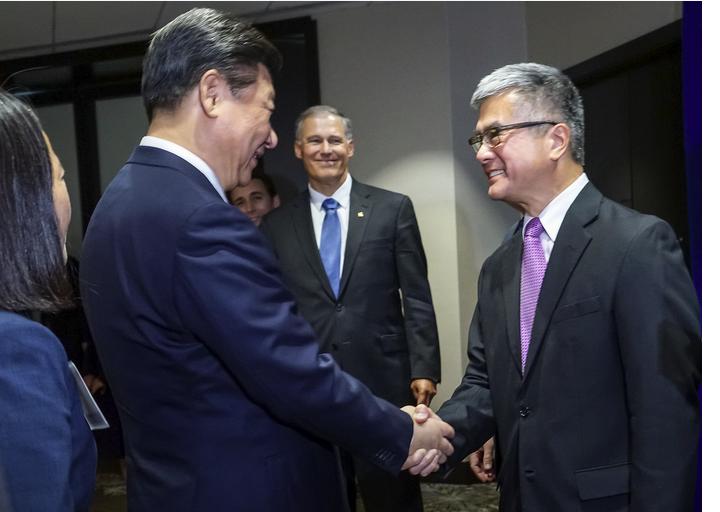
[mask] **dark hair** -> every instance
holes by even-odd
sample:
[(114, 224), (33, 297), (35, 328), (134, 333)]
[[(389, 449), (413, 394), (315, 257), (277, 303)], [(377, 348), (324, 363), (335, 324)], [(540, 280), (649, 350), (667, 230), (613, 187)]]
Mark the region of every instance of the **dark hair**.
[(217, 69), (228, 82), (234, 94), (251, 85), (257, 80), (258, 64), (264, 64), (272, 75), (278, 74), (282, 63), (282, 58), (278, 50), (265, 36), (246, 21), (234, 15), (206, 8), (195, 8), (179, 16), (157, 31), (153, 36), (143, 63), (142, 94), (147, 115), (150, 119), (156, 109), (172, 111), (178, 106), (189, 90), (198, 84), (203, 74), (210, 69)]
[(256, 179), (261, 181), (265, 187), (267, 192), (271, 197), (275, 197), (277, 195), (277, 191), (274, 183), (271, 177), (264, 172), (262, 165), (262, 160), (259, 160), (257, 166), (253, 169), (252, 174), (252, 179)]
[(53, 311), (70, 305), (71, 290), (67, 277), (52, 194), (53, 178), (49, 154), (39, 121), (33, 111), (18, 99), (0, 89), (0, 263), (0, 309), (15, 311)]

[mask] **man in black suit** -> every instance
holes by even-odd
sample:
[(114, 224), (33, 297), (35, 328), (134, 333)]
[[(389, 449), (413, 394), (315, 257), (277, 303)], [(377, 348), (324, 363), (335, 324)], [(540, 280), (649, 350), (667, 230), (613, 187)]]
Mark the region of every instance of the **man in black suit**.
[[(349, 175), (349, 165), (354, 149), (350, 120), (331, 107), (321, 105), (310, 108), (301, 114), (297, 122), (295, 154), (304, 164), (309, 180), (308, 190), (267, 216), (262, 225), (278, 257), (286, 283), (297, 299), (300, 311), (320, 336), (322, 351), (331, 353), (344, 369), (367, 385), (374, 393), (397, 405), (412, 403), (429, 403), (436, 392), (436, 384), (440, 378), (440, 357), (436, 322), (427, 275), (427, 265), (411, 200), (406, 196), (362, 184)], [(353, 468), (357, 474), (361, 495), (367, 512), (423, 510), (418, 480), (409, 475), (393, 476), (376, 470), (357, 460), (353, 463), (346, 458), (344, 464), (351, 502), (355, 501)], [(337, 235), (328, 237), (328, 222), (336, 221)], [(327, 202), (336, 201), (331, 212), (326, 213)]]
[(699, 428), (700, 335), (698, 302), (673, 231), (663, 220), (628, 209), (606, 198), (588, 181), (583, 169), (583, 110), (580, 95), (569, 79), (555, 68), (537, 64), (517, 64), (500, 68), (480, 81), (471, 104), (480, 111), (475, 134), (469, 142), (488, 179), (490, 198), (506, 202), (524, 213), (515, 232), (484, 264), (478, 280), (478, 302), (469, 332), (469, 363), (462, 383), (437, 414), (456, 428), (455, 453), (448, 463), (456, 463), (496, 433), (500, 509), (504, 512), (533, 511), (572, 512), (685, 512), (692, 509)]
[(346, 498), (334, 446), (339, 446), (395, 473), (430, 456), (426, 469), (434, 469), (438, 448), (453, 451), (442, 435), (452, 436), (451, 429), (440, 422), (423, 431), (393, 405), (372, 395), (360, 382), (343, 372), (328, 354), (321, 354), (312, 329), (300, 316), (267, 243), (249, 218), (227, 203), (226, 191), (250, 182), (252, 170), (265, 151), (274, 149), (278, 140), (270, 122), (275, 97), (272, 76), (280, 68), (280, 54), (264, 36), (241, 19), (210, 9), (192, 9), (155, 33), (144, 61), (142, 87), (144, 101), (151, 118), (148, 133), (104, 193), (93, 214), (84, 240), (81, 276), (83, 302), (102, 363), (121, 414), (128, 457), (128, 507), (129, 511), (220, 512), (343, 511)]

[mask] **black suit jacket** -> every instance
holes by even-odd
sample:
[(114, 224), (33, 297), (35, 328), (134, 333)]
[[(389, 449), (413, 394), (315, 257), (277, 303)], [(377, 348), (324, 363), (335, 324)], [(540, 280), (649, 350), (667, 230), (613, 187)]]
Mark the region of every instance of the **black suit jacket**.
[(395, 473), (403, 465), (413, 432), (409, 416), (385, 401), (372, 396), (364, 385), (344, 372), (325, 354), (320, 354), (310, 326), (297, 314), (295, 303), (282, 283), (278, 266), (264, 238), (246, 216), (224, 201), (200, 172), (184, 160), (162, 149), (140, 146), (107, 189), (93, 215), (85, 237), (81, 270), (81, 290), (93, 336), (122, 418), (128, 458), (128, 505), (130, 512), (166, 510), (175, 512), (342, 511), (345, 499), (332, 443)]
[(589, 183), (570, 207), (556, 239), (540, 293), (524, 377), (520, 371), (519, 290), (522, 239), (521, 228), (484, 263), (478, 282), (478, 302), (469, 334), (469, 364), (461, 385), (437, 413), (456, 429), (454, 462), (476, 449), (496, 430), (500, 464), (501, 509), (507, 511), (582, 511), (685, 512), (692, 509), (699, 426), (697, 391), (700, 378), (699, 306), (674, 233), (666, 223), (654, 217), (642, 215), (605, 198)]
[(437, 327), (427, 275), (427, 264), (412, 204), (407, 196), (369, 186), (352, 180), (348, 230), (339, 297), (334, 297), (321, 260), (314, 233), (307, 190), (266, 217), (262, 225), (277, 255), (286, 283), (297, 299), (301, 313), (311, 324), (321, 339), (321, 350), (331, 353), (344, 369), (365, 383), (376, 394), (399, 406), (414, 402), (409, 386), (411, 379), (424, 378), (440, 381), (440, 359)]

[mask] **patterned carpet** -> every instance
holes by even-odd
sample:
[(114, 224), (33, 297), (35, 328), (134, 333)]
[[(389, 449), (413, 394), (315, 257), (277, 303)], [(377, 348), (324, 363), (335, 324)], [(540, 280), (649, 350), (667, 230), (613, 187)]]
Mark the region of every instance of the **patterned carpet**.
[[(498, 508), (497, 492), (494, 484), (482, 484), (474, 481), (466, 468), (460, 467), (452, 476), (453, 484), (425, 483), (421, 484), (426, 512), (496, 512)], [(119, 464), (112, 462), (101, 462), (98, 468), (96, 489), (92, 512), (125, 512), (127, 508), (125, 497), (125, 483), (121, 474)], [(364, 512), (362, 503), (358, 503), (357, 512)]]
[[(496, 512), (498, 508), (498, 497), (495, 484), (482, 484), (474, 481), (466, 468), (461, 467), (452, 476), (451, 480), (458, 483), (421, 483), (425, 512)], [(125, 483), (116, 462), (100, 462), (98, 469), (95, 500), (93, 505), (92, 512), (125, 512), (127, 507)], [(363, 505), (359, 502), (357, 512), (364, 512)]]

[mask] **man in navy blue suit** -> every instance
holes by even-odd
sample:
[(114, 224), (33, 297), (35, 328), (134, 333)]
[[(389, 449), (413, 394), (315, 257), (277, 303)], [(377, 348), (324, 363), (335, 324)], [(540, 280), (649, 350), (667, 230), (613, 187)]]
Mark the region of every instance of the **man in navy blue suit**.
[(452, 429), (435, 417), (422, 426), (415, 425), (409, 415), (375, 396), (361, 383), (341, 371), (330, 356), (321, 354), (312, 329), (297, 313), (295, 302), (282, 283), (276, 261), (261, 234), (247, 217), (227, 203), (225, 191), (249, 182), (258, 159), (278, 142), (270, 123), (275, 98), (271, 75), (278, 70), (281, 58), (276, 49), (257, 31), (240, 20), (210, 9), (195, 9), (178, 17), (154, 35), (144, 62), (142, 92), (151, 121), (148, 133), (101, 198), (86, 234), (81, 271), (82, 294), (90, 324), (109, 383), (113, 387), (124, 428), (128, 460), (129, 511), (337, 511), (346, 508), (335, 444), (396, 474), (404, 467), (425, 475), (451, 454)]

